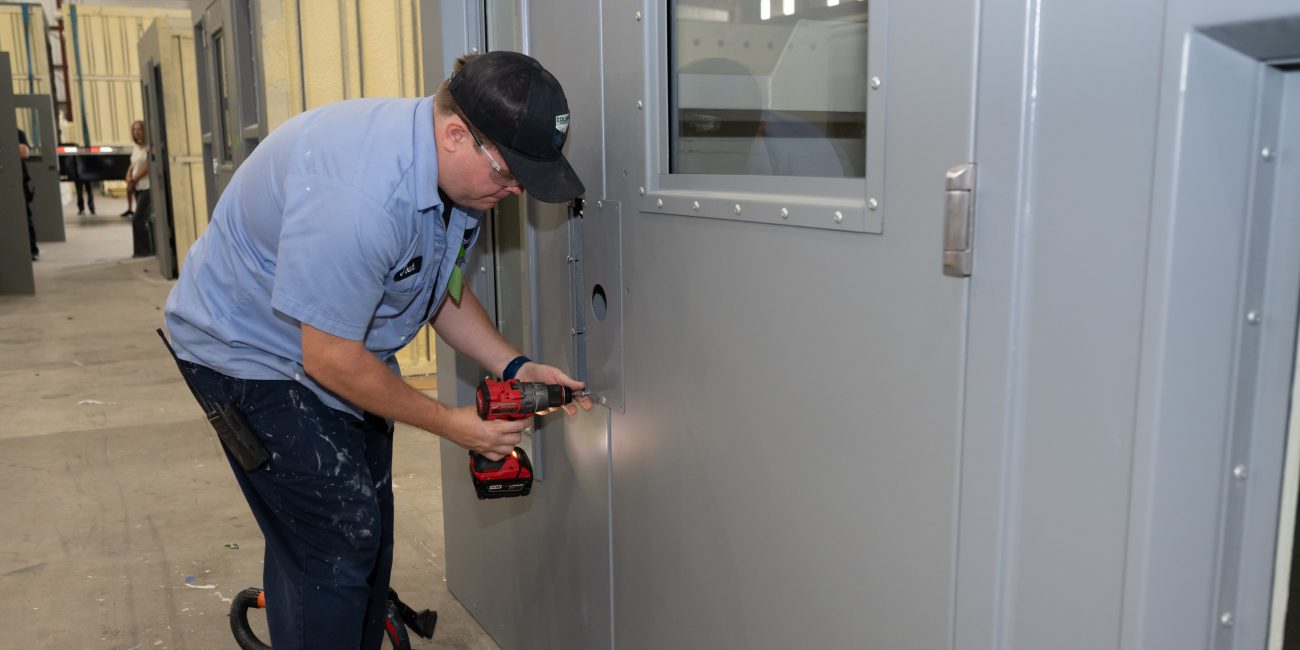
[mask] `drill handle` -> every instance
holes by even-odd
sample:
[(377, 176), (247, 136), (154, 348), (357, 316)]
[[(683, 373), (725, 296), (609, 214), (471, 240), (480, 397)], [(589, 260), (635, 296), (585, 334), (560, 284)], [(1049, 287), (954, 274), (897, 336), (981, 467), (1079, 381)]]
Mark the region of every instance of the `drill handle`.
[(495, 471), (500, 469), (506, 461), (506, 456), (496, 461), (492, 461), (485, 456), (476, 452), (469, 452), (472, 459), (474, 472), (480, 472)]

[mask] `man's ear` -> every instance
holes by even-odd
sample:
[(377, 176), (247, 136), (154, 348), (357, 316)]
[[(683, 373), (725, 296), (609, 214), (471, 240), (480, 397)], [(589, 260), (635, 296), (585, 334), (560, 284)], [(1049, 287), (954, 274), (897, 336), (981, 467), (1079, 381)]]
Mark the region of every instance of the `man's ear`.
[(458, 118), (452, 118), (445, 121), (442, 130), (441, 139), (444, 150), (451, 152), (458, 150), (465, 145), (466, 141), (471, 141), (472, 137), (464, 123)]

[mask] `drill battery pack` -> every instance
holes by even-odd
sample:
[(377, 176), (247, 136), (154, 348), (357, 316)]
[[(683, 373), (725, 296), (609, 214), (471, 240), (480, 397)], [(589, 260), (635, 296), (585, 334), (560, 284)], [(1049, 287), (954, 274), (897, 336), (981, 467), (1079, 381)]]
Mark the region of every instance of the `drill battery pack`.
[(533, 469), (530, 460), (522, 448), (516, 447), (512, 453), (497, 461), (492, 461), (481, 455), (470, 452), (470, 470), (477, 496), (480, 500), (529, 495), (533, 479)]

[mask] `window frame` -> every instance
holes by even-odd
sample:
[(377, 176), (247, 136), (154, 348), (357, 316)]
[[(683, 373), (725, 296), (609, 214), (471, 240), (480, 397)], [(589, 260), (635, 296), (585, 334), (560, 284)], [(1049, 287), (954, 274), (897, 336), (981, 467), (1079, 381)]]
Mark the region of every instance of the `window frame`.
[(888, 0), (871, 0), (868, 21), (867, 67), (869, 82), (866, 101), (866, 149), (864, 178), (844, 178), (695, 174), (670, 174), (672, 91), (674, 72), (668, 65), (672, 46), (670, 35), (673, 0), (667, 0), (646, 18), (656, 22), (647, 28), (654, 37), (647, 42), (649, 64), (646, 77), (645, 101), (615, 109), (644, 111), (647, 147), (646, 176), (639, 190), (639, 210), (649, 213), (734, 220), (877, 234), (883, 233), (886, 105), (886, 71)]

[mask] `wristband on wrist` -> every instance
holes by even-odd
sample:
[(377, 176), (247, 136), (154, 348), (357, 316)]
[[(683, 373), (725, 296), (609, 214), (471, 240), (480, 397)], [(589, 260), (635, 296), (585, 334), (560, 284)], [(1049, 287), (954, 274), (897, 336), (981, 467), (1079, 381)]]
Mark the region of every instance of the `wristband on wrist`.
[(502, 378), (506, 380), (513, 379), (522, 366), (531, 361), (528, 357), (521, 355), (509, 361), (502, 373)]

